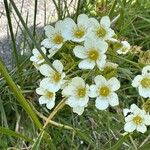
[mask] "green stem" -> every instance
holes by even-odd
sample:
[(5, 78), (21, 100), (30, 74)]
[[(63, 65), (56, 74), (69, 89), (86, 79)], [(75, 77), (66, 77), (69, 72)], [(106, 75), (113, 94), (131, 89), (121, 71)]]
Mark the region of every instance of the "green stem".
[(4, 78), (11, 89), (14, 93), (17, 98), (18, 101), (22, 106), (25, 110), (26, 112), (32, 119), (38, 128), (41, 129), (43, 128), (41, 123), (39, 121), (37, 117), (33, 111), (30, 106), (27, 102), (23, 95), (22, 96), (22, 92), (17, 86), (14, 82), (9, 74), (6, 69), (5, 66), (4, 66), (2, 61), (0, 57), (0, 72), (1, 74)]

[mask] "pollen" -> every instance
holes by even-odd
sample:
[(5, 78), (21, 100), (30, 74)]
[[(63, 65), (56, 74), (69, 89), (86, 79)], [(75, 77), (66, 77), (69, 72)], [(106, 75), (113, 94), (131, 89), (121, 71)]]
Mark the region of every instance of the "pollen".
[(64, 39), (61, 35), (60, 33), (56, 34), (55, 34), (53, 38), (53, 42), (56, 44), (61, 44), (62, 43)]
[(47, 91), (46, 95), (50, 100), (53, 96), (53, 92)]
[(107, 33), (105, 29), (104, 28), (100, 26), (101, 27), (98, 27), (96, 31), (96, 35), (99, 37), (104, 37), (106, 34)]
[(105, 97), (109, 95), (110, 91), (110, 89), (106, 86), (104, 86), (99, 89), (99, 93), (100, 95)]
[(99, 57), (100, 56), (97, 50), (91, 49), (93, 50), (89, 50), (88, 54), (88, 58), (91, 60), (96, 61)]
[(85, 31), (84, 28), (80, 27), (78, 27), (74, 29), (74, 35), (75, 37), (80, 39), (81, 38), (85, 35)]
[(52, 77), (54, 82), (56, 82), (56, 83), (60, 81), (61, 77), (61, 74), (56, 72), (55, 72)]
[(133, 118), (133, 122), (137, 125), (141, 124), (143, 122), (143, 118), (137, 115), (138, 116), (136, 116)]
[(83, 98), (86, 94), (86, 89), (84, 88), (79, 88), (77, 91), (77, 95), (81, 98)]
[(141, 84), (144, 88), (150, 88), (150, 78), (146, 77), (142, 79)]

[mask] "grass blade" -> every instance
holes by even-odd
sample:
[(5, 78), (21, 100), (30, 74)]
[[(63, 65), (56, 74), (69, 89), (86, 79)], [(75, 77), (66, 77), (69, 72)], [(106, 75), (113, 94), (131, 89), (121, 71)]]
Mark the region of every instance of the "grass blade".
[(29, 138), (19, 133), (17, 133), (13, 131), (8, 128), (0, 127), (0, 133), (5, 134), (11, 136), (18, 137), (16, 138), (21, 138), (27, 141), (32, 142), (32, 139)]
[(49, 59), (43, 52), (41, 49), (39, 44), (37, 43), (32, 34), (28, 28), (21, 15), (13, 0), (10, 0), (10, 2), (16, 13), (16, 14), (20, 20), (22, 24), (26, 31), (26, 32), (30, 38), (32, 42), (40, 53), (45, 60), (50, 66), (52, 69), (53, 67), (53, 71), (54, 69), (57, 73), (57, 71), (52, 65)]
[(7, 71), (4, 65), (3, 64), (1, 58), (0, 61), (0, 72), (8, 84), (9, 86), (15, 94), (19, 103), (20, 103), (27, 113), (32, 119), (36, 125), (39, 129), (42, 129), (42, 126), (37, 117), (33, 111), (30, 106), (27, 102), (22, 94), (21, 90), (16, 86), (16, 85)]

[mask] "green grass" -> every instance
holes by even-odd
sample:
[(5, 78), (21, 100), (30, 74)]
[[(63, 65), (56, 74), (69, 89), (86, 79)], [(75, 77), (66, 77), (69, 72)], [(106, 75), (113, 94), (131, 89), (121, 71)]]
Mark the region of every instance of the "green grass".
[[(0, 134), (0, 149), (6, 149), (12, 147), (15, 149), (20, 149), (24, 148), (29, 149), (32, 145), (34, 149), (56, 149), (61, 150), (72, 149), (76, 150), (81, 149), (100, 149), (104, 150), (108, 149), (131, 150), (135, 149), (142, 150), (148, 150), (150, 143), (148, 144), (150, 129), (144, 134), (134, 132), (132, 135), (122, 136), (124, 132), (123, 129), (124, 121), (121, 110), (133, 103), (142, 105), (143, 101), (134, 88), (130, 88), (131, 80), (139, 71), (140, 65), (136, 63), (138, 56), (129, 54), (125, 57), (117, 57), (109, 56), (110, 59), (115, 59), (115, 62), (119, 63), (118, 76), (122, 83), (122, 86), (118, 93), (120, 101), (120, 105), (114, 109), (109, 107), (108, 111), (100, 111), (95, 108), (94, 101), (91, 100), (90, 105), (86, 108), (84, 113), (82, 116), (78, 116), (72, 112), (71, 108), (64, 106), (63, 109), (59, 110), (52, 119), (54, 122), (46, 125), (45, 130), (40, 130), (45, 123), (45, 120), (41, 118), (41, 114), (47, 117), (49, 116), (51, 111), (48, 111), (45, 107), (41, 107), (38, 102), (38, 97), (35, 92), (35, 90), (38, 86), (41, 76), (29, 60), (29, 56), (17, 57), (21, 55), (16, 53), (15, 36), (12, 31), (11, 34), (13, 45), (12, 49), (15, 56), (16, 65), (20, 70), (18, 79), (17, 68), (9, 73), (5, 70), (3, 64), (0, 63), (0, 72), (5, 77), (0, 79)], [(70, 14), (68, 8), (62, 9), (61, 1), (54, 1), (56, 9), (58, 14), (58, 18), (63, 18), (66, 16), (71, 15), (75, 20), (79, 13), (85, 13), (96, 18), (100, 19), (101, 16), (109, 14), (112, 20), (119, 14), (121, 15), (115, 24), (114, 29), (117, 33), (119, 38), (127, 38), (131, 45), (136, 45), (141, 46), (143, 51), (150, 49), (150, 21), (149, 17), (150, 11), (150, 4), (149, 0), (137, 0), (133, 1), (119, 0), (109, 1), (104, 0), (100, 2), (95, 0), (87, 0), (84, 2), (78, 0), (75, 14)], [(19, 18), (21, 30), (24, 36), (23, 47), (29, 49), (30, 53), (33, 45), (40, 50), (39, 44), (42, 40), (36, 32), (36, 8), (38, 7), (35, 3), (35, 13), (33, 23), (33, 32), (30, 32), (27, 23), (27, 19), (23, 22), (21, 15), (17, 12)], [(62, 49), (61, 53), (56, 54), (56, 56), (49, 61), (49, 59), (45, 58), (49, 63), (56, 58), (62, 60), (66, 66), (66, 70), (72, 66), (76, 60), (74, 59), (72, 54), (68, 55), (68, 50), (72, 49), (72, 45), (65, 45)], [(69, 71), (70, 78), (76, 75), (82, 75), (82, 72), (75, 71), (77, 67), (77, 65)], [(95, 74), (87, 71), (84, 76), (86, 78)], [(9, 7), (6, 11), (8, 16), (9, 21), (13, 16), (9, 14)], [(74, 129), (68, 129), (65, 127), (60, 127), (60, 124), (63, 124), (73, 128)], [(57, 105), (60, 101), (61, 97), (59, 93), (56, 101)], [(12, 0), (10, 0), (12, 8), (15, 8), (15, 13), (16, 9)], [(70, 60), (70, 56), (73, 60), (66, 64), (67, 60)], [(17, 86), (17, 85), (21, 86), (20, 91)], [(12, 25), (9, 22), (10, 30)], [(21, 65), (16, 62), (23, 62)], [(55, 122), (60, 123), (56, 126)], [(67, 5), (65, 1), (63, 5)], [(35, 1), (38, 3), (41, 1)]]

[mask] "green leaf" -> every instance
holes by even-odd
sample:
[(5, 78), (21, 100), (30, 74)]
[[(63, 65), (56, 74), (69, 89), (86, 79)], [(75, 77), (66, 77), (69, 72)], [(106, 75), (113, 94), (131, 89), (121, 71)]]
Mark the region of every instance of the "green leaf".
[(15, 133), (17, 132), (11, 130), (8, 128), (0, 127), (0, 133), (5, 134), (11, 136), (18, 137), (16, 138), (21, 138), (27, 141), (32, 142), (32, 139), (29, 138), (19, 133)]

